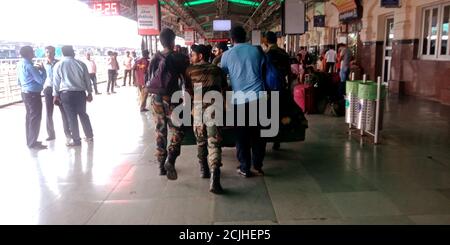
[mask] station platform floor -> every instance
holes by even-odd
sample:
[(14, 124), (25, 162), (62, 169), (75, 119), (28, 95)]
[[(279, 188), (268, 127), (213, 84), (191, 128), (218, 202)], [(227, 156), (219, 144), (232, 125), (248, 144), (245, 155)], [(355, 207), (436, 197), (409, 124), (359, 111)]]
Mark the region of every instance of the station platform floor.
[[(54, 112), (56, 140), (48, 143), (50, 149), (39, 151), (29, 150), (25, 144), (25, 110), (22, 102), (0, 109), (0, 224), (249, 224), (450, 224), (450, 107), (412, 97), (402, 98), (389, 98), (385, 113), (381, 144), (375, 146), (348, 134), (344, 119), (317, 115), (308, 115), (309, 124), (305, 142), (282, 144), (282, 150), (274, 152), (268, 144), (264, 168), (266, 173), (265, 177), (241, 178), (235, 171), (237, 164), (234, 148), (223, 148), (222, 184), (227, 194), (218, 196), (208, 192), (209, 180), (200, 178), (195, 146), (184, 146), (177, 162), (178, 180), (171, 181), (159, 176), (154, 154), (154, 131), (150, 112), (140, 114), (137, 104), (137, 90), (133, 87), (120, 87), (114, 95), (98, 94), (88, 108), (95, 135), (94, 143), (83, 142), (81, 148), (66, 148), (59, 111)], [(45, 114), (44, 108), (40, 138), (46, 143)]]

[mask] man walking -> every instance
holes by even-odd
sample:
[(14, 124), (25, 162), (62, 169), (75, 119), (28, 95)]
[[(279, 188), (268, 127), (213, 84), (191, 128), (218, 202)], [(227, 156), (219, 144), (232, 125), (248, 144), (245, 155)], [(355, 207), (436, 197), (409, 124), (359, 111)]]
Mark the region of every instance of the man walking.
[[(234, 47), (223, 54), (221, 61), (221, 66), (224, 72), (229, 74), (234, 95), (232, 101), (234, 105), (235, 115), (237, 111), (245, 111), (245, 126), (236, 126), (236, 130), (237, 142), (236, 140), (237, 155), (240, 165), (238, 173), (245, 177), (250, 177), (264, 174), (262, 169), (265, 152), (266, 142), (260, 137), (260, 126), (250, 126), (249, 117), (258, 118), (258, 115), (250, 114), (250, 108), (257, 108), (260, 97), (260, 92), (265, 90), (262, 78), (262, 70), (264, 63), (264, 54), (256, 47), (246, 43), (246, 30), (241, 26), (232, 28), (231, 37), (234, 44)], [(257, 173), (251, 171), (252, 162)]]
[(95, 61), (92, 59), (91, 54), (92, 53), (86, 53), (86, 64), (88, 69), (89, 75), (93, 85), (96, 96), (97, 95), (102, 94), (98, 92), (97, 85), (97, 80), (96, 73), (97, 69)]
[[(47, 141), (55, 140), (55, 132), (53, 118), (54, 103), (53, 92), (53, 69), (58, 60), (55, 59), (55, 49), (52, 45), (45, 48), (46, 54), (46, 60), (44, 64), (44, 67), (46, 71), (47, 77), (44, 84), (44, 93), (46, 108), (47, 115), (46, 120), (46, 124), (48, 136)], [(64, 132), (66, 137), (66, 141), (69, 142), (71, 138), (71, 136), (67, 118), (64, 108), (60, 105), (58, 105), (61, 113), (63, 125)]]
[(116, 85), (117, 76), (118, 64), (116, 59), (115, 58), (115, 53), (112, 51), (108, 51), (108, 56), (109, 56), (107, 61), (108, 73), (107, 92), (107, 94), (113, 93), (115, 93), (114, 88)]
[(332, 45), (328, 51), (327, 51), (325, 55), (326, 63), (326, 71), (324, 72), (333, 73), (334, 73), (334, 69), (336, 61), (336, 55), (337, 57), (336, 51), (335, 51), (333, 46)]
[[(282, 102), (286, 99), (290, 99), (290, 86), (289, 81), (287, 78), (290, 73), (290, 67), (289, 56), (285, 50), (278, 47), (277, 42), (277, 35), (273, 32), (270, 31), (266, 33), (266, 37), (268, 44), (268, 48), (266, 54), (267, 62), (271, 62), (278, 72), (280, 77), (280, 95)], [(280, 150), (281, 145), (279, 141), (275, 141), (272, 147), (273, 150)], [(283, 108), (285, 114), (288, 107), (280, 106), (280, 109)]]
[(217, 52), (216, 57), (213, 59), (212, 64), (213, 64), (220, 67), (221, 60), (223, 53), (227, 51), (228, 49), (227, 43), (223, 42), (220, 42), (217, 46), (216, 48)]
[(126, 56), (124, 60), (123, 64), (125, 68), (124, 73), (123, 86), (127, 85), (126, 84), (127, 76), (129, 77), (129, 86), (131, 86), (132, 78), (131, 79), (132, 73), (133, 58), (130, 56), (130, 52), (128, 51), (126, 51)]
[(135, 64), (133, 68), (133, 73), (135, 73), (136, 77), (136, 85), (138, 88), (139, 94), (140, 108), (140, 112), (147, 112), (148, 110), (146, 108), (148, 93), (146, 88), (145, 87), (145, 83), (147, 78), (147, 74), (149, 65), (149, 51), (147, 50), (142, 51), (143, 57), (135, 62)]
[(86, 101), (91, 102), (93, 98), (92, 95), (92, 86), (87, 67), (83, 62), (75, 59), (75, 53), (72, 46), (63, 46), (62, 51), (64, 58), (54, 66), (54, 77), (53, 92), (55, 105), (61, 103), (66, 111), (69, 122), (69, 125), (71, 133), (72, 142), (68, 143), (67, 146), (81, 146), (81, 139), (79, 134), (78, 117), (79, 117), (86, 137), (86, 141), (91, 142), (93, 141), (93, 132), (89, 117), (86, 112)]
[(347, 45), (346, 44), (342, 44), (341, 50), (341, 54), (340, 77), (341, 82), (339, 88), (338, 94), (339, 98), (343, 98), (345, 93), (345, 86), (346, 82), (349, 78), (350, 70), (350, 63), (352, 56), (351, 52)]
[[(212, 105), (209, 103), (205, 103), (201, 100), (207, 92), (214, 91), (224, 94), (227, 88), (226, 78), (220, 68), (207, 62), (209, 55), (209, 49), (204, 45), (199, 45), (192, 50), (191, 61), (193, 65), (188, 68), (186, 72), (186, 82), (188, 88), (192, 88), (189, 94), (194, 95), (194, 103), (193, 112), (194, 118), (199, 119), (203, 123), (200, 125), (194, 125), (194, 132), (197, 141), (198, 155), (201, 173), (201, 178), (210, 178), (210, 192), (217, 194), (224, 193), (220, 183), (220, 167), (222, 166), (221, 157), (221, 139), (220, 128), (214, 123), (214, 118), (210, 118), (211, 122), (203, 121), (203, 114)], [(202, 94), (200, 98), (195, 97), (196, 94)]]
[[(160, 41), (164, 49), (162, 52), (157, 52), (151, 61), (149, 68), (149, 82), (147, 85), (151, 100), (151, 105), (156, 126), (156, 156), (159, 163), (160, 171), (160, 175), (166, 175), (169, 180), (177, 180), (177, 173), (175, 169), (175, 162), (180, 153), (181, 142), (185, 134), (180, 127), (174, 125), (171, 119), (171, 115), (173, 108), (178, 105), (171, 103), (171, 97), (175, 91), (179, 91), (181, 89), (178, 82), (180, 77), (184, 76), (186, 69), (189, 65), (189, 61), (182, 54), (174, 53), (175, 40), (176, 34), (170, 29), (166, 28), (161, 31), (160, 36)], [(167, 148), (168, 127), (172, 133), (172, 137), (168, 149)]]
[(37, 67), (34, 66), (32, 60), (35, 57), (33, 48), (30, 46), (25, 46), (20, 49), (20, 54), (23, 59), (19, 62), (17, 67), (18, 79), (18, 83), (21, 88), (23, 101), (26, 109), (26, 134), (27, 146), (31, 149), (38, 149), (36, 150), (46, 149), (47, 147), (37, 140), (39, 135), (42, 113), (42, 105), (41, 94), (46, 77), (46, 73), (44, 67), (41, 66)]

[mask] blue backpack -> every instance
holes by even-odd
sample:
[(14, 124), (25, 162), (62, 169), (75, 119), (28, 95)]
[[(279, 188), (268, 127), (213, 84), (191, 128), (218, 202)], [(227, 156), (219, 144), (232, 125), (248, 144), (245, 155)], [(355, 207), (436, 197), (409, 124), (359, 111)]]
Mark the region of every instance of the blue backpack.
[(267, 91), (280, 91), (283, 79), (282, 75), (274, 65), (269, 55), (265, 55), (265, 65), (266, 71), (265, 82), (265, 86)]

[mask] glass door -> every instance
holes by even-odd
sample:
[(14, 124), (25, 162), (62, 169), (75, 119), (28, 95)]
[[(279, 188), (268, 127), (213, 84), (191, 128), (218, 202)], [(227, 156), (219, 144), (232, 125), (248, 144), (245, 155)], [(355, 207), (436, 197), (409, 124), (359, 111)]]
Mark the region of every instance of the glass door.
[(383, 72), (382, 79), (383, 77), (383, 82), (388, 83), (391, 78), (391, 69), (392, 53), (392, 49), (394, 37), (394, 18), (392, 17), (388, 17), (386, 21), (386, 29), (384, 44), (384, 49), (383, 68)]

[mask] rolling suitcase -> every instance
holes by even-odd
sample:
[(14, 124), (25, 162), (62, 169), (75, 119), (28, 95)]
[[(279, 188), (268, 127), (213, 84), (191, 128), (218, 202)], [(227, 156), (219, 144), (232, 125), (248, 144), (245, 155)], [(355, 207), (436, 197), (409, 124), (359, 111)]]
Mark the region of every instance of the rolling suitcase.
[(308, 84), (299, 84), (294, 87), (294, 88), (293, 94), (296, 104), (302, 109), (304, 113), (309, 114), (315, 113), (314, 102), (314, 90), (312, 85)]

